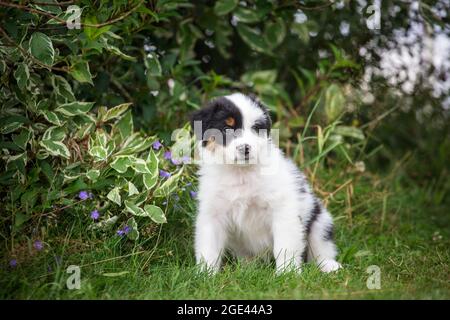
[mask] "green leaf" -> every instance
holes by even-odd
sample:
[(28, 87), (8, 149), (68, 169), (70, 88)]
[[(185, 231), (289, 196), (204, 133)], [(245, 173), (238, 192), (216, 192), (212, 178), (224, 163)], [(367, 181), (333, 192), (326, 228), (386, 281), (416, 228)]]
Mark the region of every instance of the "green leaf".
[(29, 48), (30, 52), (36, 59), (45, 64), (49, 66), (53, 65), (55, 53), (51, 39), (46, 35), (40, 32), (34, 32), (31, 36), (29, 43)]
[(364, 140), (365, 138), (365, 136), (362, 130), (356, 127), (344, 126), (336, 126), (333, 131), (333, 133), (339, 135), (349, 137), (360, 140)]
[(151, 189), (157, 184), (158, 180), (158, 174), (143, 174), (143, 182), (146, 189), (149, 190)]
[(93, 146), (93, 147), (89, 149), (89, 154), (96, 159), (94, 160), (96, 161), (104, 161), (107, 159), (108, 155), (107, 149), (102, 146)]
[(120, 191), (118, 187), (114, 187), (107, 195), (107, 198), (118, 205), (121, 206), (121, 200)]
[(152, 174), (152, 173), (147, 165), (147, 163), (145, 160), (137, 158), (135, 158), (133, 163), (132, 164), (133, 169), (137, 172), (140, 173), (145, 173)]
[(272, 48), (274, 48), (281, 44), (284, 39), (286, 35), (286, 26), (284, 22), (281, 18), (279, 18), (274, 22), (269, 22), (266, 24), (264, 37), (268, 45)]
[(94, 104), (94, 102), (84, 102), (74, 101), (76, 102), (67, 103), (62, 105), (55, 110), (56, 111), (63, 114), (67, 116), (72, 116), (84, 114), (90, 111)]
[(92, 181), (96, 181), (100, 175), (100, 170), (94, 169), (92, 169), (86, 172), (86, 174), (87, 178)]
[(46, 110), (41, 112), (45, 119), (52, 124), (59, 126), (63, 125), (64, 121), (62, 121), (56, 113), (52, 111), (51, 111)]
[(14, 76), (17, 82), (18, 86), (21, 90), (28, 89), (30, 88), (29, 81), (30, 76), (29, 69), (27, 64), (21, 63), (18, 67), (14, 73)]
[(145, 65), (147, 69), (147, 75), (152, 76), (161, 76), (162, 72), (161, 66), (156, 54), (149, 53), (146, 58), (145, 61)]
[(235, 10), (234, 14), (238, 20), (239, 22), (246, 23), (255, 23), (261, 20), (262, 16), (259, 14), (257, 10), (247, 9), (248, 8), (239, 7), (239, 8)]
[(141, 208), (136, 205), (136, 204), (129, 201), (125, 200), (125, 206), (127, 211), (132, 214), (136, 216), (142, 216), (140, 217), (148, 216), (148, 214)]
[(23, 150), (26, 150), (26, 146), (28, 142), (31, 137), (31, 131), (25, 128), (21, 130), (19, 134), (15, 135), (13, 135), (12, 139), (14, 143), (15, 144), (20, 148)]
[(134, 184), (130, 181), (128, 183), (128, 194), (130, 197), (136, 194), (139, 194), (139, 191)]
[(124, 53), (118, 48), (115, 46), (108, 43), (106, 43), (105, 46), (106, 50), (116, 55), (125, 60), (135, 62), (137, 59), (135, 57), (128, 55)]
[(118, 172), (120, 173), (124, 173), (127, 171), (128, 167), (132, 165), (134, 161), (134, 158), (131, 156), (117, 156), (111, 164), (110, 162), (110, 167), (114, 169)]
[(130, 137), (134, 130), (133, 121), (131, 110), (129, 110), (119, 121), (115, 126), (115, 127), (119, 132), (123, 140), (129, 137)]
[(308, 44), (309, 40), (310, 40), (309, 31), (308, 25), (305, 23), (301, 24), (297, 23), (294, 23), (291, 27), (291, 31), (298, 36), (303, 43)]
[(168, 222), (167, 221), (163, 211), (160, 207), (153, 205), (145, 205), (144, 208), (145, 211), (151, 219), (155, 222), (159, 224), (164, 223)]
[(70, 153), (68, 149), (62, 142), (58, 141), (46, 140), (42, 140), (41, 142), (40, 140), (40, 145), (45, 148), (46, 151), (51, 155), (56, 156), (60, 156), (65, 158), (68, 159), (70, 158)]
[(133, 241), (138, 240), (139, 236), (138, 226), (133, 216), (127, 221), (127, 225), (130, 229), (130, 230), (127, 235), (128, 239), (133, 240)]
[(238, 23), (237, 28), (238, 33), (242, 39), (249, 47), (258, 52), (267, 54), (271, 55), (271, 51), (269, 45), (265, 41), (260, 32), (244, 24)]
[(216, 1), (214, 8), (214, 13), (219, 16), (221, 16), (229, 13), (237, 6), (238, 2), (238, 0), (218, 0), (220, 1)]
[(92, 77), (89, 66), (88, 62), (84, 61), (76, 64), (71, 67), (69, 73), (73, 78), (79, 82), (84, 83), (88, 83), (92, 85), (93, 85)]
[(21, 127), (22, 127), (23, 123), (21, 122), (13, 122), (15, 121), (11, 122), (2, 126), (0, 129), (0, 133), (5, 134), (7, 134), (15, 131)]
[(113, 119), (119, 118), (124, 112), (128, 110), (129, 106), (133, 105), (131, 104), (133, 103), (125, 103), (116, 106), (112, 108), (107, 110), (106, 114), (103, 116), (102, 120), (105, 122), (110, 120)]
[(71, 101), (75, 100), (75, 98), (71, 87), (67, 80), (61, 76), (55, 75), (54, 78), (55, 82), (54, 85), (55, 89), (60, 96), (69, 101)]
[(66, 134), (64, 128), (55, 126), (51, 126), (53, 127), (49, 127), (44, 133), (42, 138), (43, 140), (60, 141), (60, 142), (64, 140), (66, 136)]
[(166, 197), (176, 190), (178, 182), (179, 177), (183, 171), (183, 167), (182, 167), (179, 172), (174, 175), (173, 175), (166, 180), (160, 187), (156, 189), (153, 195), (156, 197)]
[(331, 84), (326, 90), (325, 95), (325, 110), (328, 122), (329, 123), (333, 122), (344, 110), (345, 100), (344, 94), (339, 86), (335, 84)]

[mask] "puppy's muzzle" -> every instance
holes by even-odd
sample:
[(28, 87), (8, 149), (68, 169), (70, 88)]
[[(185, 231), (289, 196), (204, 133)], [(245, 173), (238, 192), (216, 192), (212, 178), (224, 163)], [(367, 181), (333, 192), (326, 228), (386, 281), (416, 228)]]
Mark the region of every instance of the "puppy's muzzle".
[(250, 152), (251, 150), (251, 146), (248, 144), (241, 144), (236, 147), (237, 151), (245, 157), (246, 159), (249, 158)]

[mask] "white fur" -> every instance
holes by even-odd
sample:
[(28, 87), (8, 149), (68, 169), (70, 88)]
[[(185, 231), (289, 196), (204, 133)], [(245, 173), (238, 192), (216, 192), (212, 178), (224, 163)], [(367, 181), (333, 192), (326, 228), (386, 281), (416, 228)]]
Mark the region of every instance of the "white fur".
[[(226, 97), (239, 108), (243, 117), (243, 133), (225, 147), (218, 146), (212, 151), (200, 146), (200, 153), (203, 161), (200, 165), (199, 176), (199, 209), (196, 221), (195, 234), (195, 249), (197, 262), (205, 269), (215, 272), (219, 271), (222, 256), (225, 250), (229, 250), (238, 257), (250, 257), (270, 252), (275, 257), (277, 272), (281, 272), (294, 269), (300, 271), (303, 253), (307, 250), (309, 260), (313, 259), (324, 272), (336, 271), (341, 266), (335, 259), (337, 252), (333, 241), (324, 239), (325, 232), (332, 224), (331, 215), (322, 207), (321, 213), (311, 227), (308, 238), (305, 229), (313, 210), (315, 199), (303, 175), (291, 161), (285, 158), (280, 149), (275, 146), (271, 140), (252, 131), (251, 126), (265, 114), (252, 100), (241, 94), (234, 94)], [(236, 151), (236, 147), (243, 143), (251, 145), (251, 161), (243, 162)], [(207, 160), (227, 159), (227, 164)]]

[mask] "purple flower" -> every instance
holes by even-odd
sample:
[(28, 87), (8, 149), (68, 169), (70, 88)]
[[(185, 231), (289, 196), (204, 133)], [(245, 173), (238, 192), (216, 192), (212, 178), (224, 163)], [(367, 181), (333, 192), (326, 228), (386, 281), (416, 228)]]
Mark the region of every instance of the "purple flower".
[(78, 196), (81, 200), (85, 200), (89, 198), (90, 196), (88, 192), (86, 191), (80, 191)]
[(131, 231), (131, 227), (129, 226), (125, 226), (123, 230), (124, 233), (127, 234)]
[(164, 159), (169, 160), (171, 160), (172, 156), (172, 155), (171, 151), (168, 151), (164, 152)]
[(193, 199), (197, 197), (197, 192), (196, 192), (192, 190), (190, 192), (191, 199), (192, 197)]
[(164, 178), (169, 178), (171, 175), (169, 172), (162, 170), (160, 170), (159, 175)]
[(43, 248), (43, 244), (40, 240), (36, 240), (33, 245), (33, 246), (37, 251), (41, 251)]
[(9, 263), (10, 267), (15, 268), (17, 265), (17, 260), (15, 259), (11, 259)]
[(154, 150), (159, 150), (163, 145), (159, 142), (161, 141), (157, 140), (152, 144), (152, 146)]
[(99, 210), (95, 210), (91, 212), (90, 216), (94, 221), (99, 219), (100, 215), (101, 214), (97, 211)]
[(177, 159), (173, 158), (171, 160), (172, 164), (176, 165), (180, 165), (181, 163), (181, 161)]
[(133, 229), (129, 226), (125, 226), (123, 229), (119, 229), (117, 232), (117, 236), (118, 235), (122, 237), (130, 232)]

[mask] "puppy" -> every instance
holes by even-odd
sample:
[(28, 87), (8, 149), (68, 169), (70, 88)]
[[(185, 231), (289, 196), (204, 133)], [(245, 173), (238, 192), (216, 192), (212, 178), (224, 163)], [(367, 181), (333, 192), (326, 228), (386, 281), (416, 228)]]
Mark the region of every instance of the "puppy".
[(191, 123), (198, 141), (197, 150), (200, 165), (199, 174), (199, 207), (195, 228), (195, 252), (197, 262), (203, 269), (214, 273), (219, 270), (224, 252), (228, 250), (236, 256), (248, 258), (270, 252), (274, 255), (278, 273), (293, 270), (300, 271), (302, 262), (314, 260), (322, 271), (327, 272), (338, 270), (341, 266), (336, 260), (337, 250), (333, 240), (333, 223), (331, 215), (313, 193), (304, 176), (292, 161), (284, 157), (283, 153), (271, 140), (271, 119), (268, 111), (256, 98), (237, 93), (231, 95), (214, 99), (206, 107), (192, 114)]

